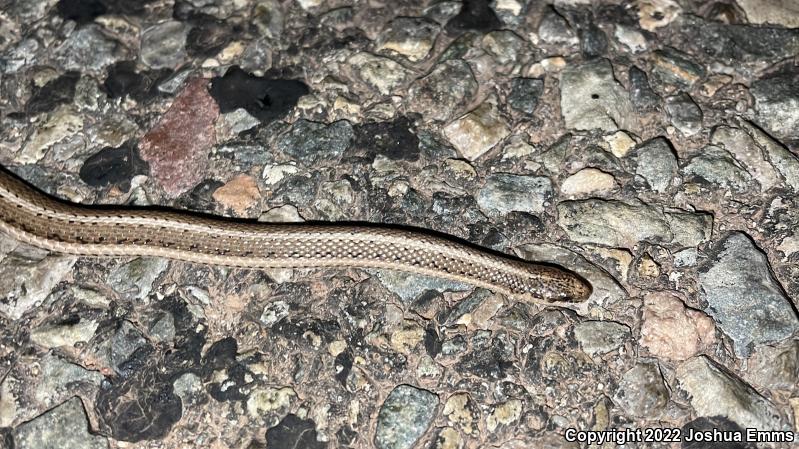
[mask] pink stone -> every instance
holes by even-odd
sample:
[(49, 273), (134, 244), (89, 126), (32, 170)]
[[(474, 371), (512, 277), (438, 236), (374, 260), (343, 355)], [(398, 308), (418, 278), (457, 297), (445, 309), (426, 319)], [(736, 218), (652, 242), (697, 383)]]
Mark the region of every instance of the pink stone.
[(652, 355), (673, 360), (685, 360), (706, 349), (715, 342), (715, 328), (713, 320), (702, 312), (687, 308), (679, 298), (670, 292), (659, 292), (649, 294), (645, 297), (640, 342)]
[(141, 140), (139, 146), (141, 157), (149, 163), (151, 175), (162, 188), (171, 196), (177, 196), (193, 187), (201, 181), (207, 169), (209, 151), (215, 143), (215, 133), (214, 124), (219, 114), (218, 106), (207, 90), (208, 79), (199, 78), (189, 82), (159, 121)]
[(239, 216), (244, 216), (248, 210), (255, 207), (261, 198), (261, 195), (256, 182), (252, 176), (240, 174), (218, 189), (212, 195), (213, 198), (227, 209), (233, 210)]

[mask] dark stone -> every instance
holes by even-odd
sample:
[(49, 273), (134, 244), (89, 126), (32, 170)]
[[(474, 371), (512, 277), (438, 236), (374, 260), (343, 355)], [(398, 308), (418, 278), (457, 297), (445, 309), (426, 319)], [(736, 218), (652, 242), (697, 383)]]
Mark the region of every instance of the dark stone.
[(327, 448), (327, 444), (317, 440), (317, 433), (314, 420), (304, 420), (293, 414), (289, 414), (275, 426), (270, 428), (266, 432), (266, 447), (271, 448), (319, 449)]
[(331, 160), (341, 157), (350, 146), (355, 134), (353, 127), (347, 120), (341, 120), (328, 124), (309, 121), (301, 119), (294, 123), (291, 129), (280, 137), (276, 144), (277, 150), (299, 161), (311, 164), (323, 159)]
[(425, 332), (424, 341), (424, 345), (427, 353), (431, 358), (435, 358), (442, 350), (442, 340), (436, 329), (435, 324), (431, 324), (426, 328)]
[(544, 90), (544, 83), (542, 79), (532, 78), (514, 78), (511, 82), (511, 91), (508, 97), (508, 102), (511, 108), (521, 112), (529, 116), (533, 115), (535, 109)]
[(59, 0), (57, 7), (57, 12), (63, 19), (75, 21), (79, 24), (83, 24), (91, 22), (97, 17), (106, 13), (108, 9), (102, 0)]
[(460, 11), (456, 16), (449, 20), (445, 26), (446, 31), (450, 33), (455, 34), (469, 30), (473, 30), (483, 32), (491, 31), (499, 28), (503, 25), (492, 8), (489, 6), (490, 0), (464, 0)]
[(182, 415), (182, 404), (180, 398), (173, 392), (171, 380), (162, 374), (157, 366), (151, 365), (144, 370), (137, 372), (134, 376), (99, 391), (95, 403), (97, 413), (113, 438), (130, 442), (159, 439), (167, 435), (173, 425), (179, 421)]
[(789, 65), (779, 72), (757, 80), (752, 83), (751, 92), (754, 97), (757, 122), (776, 137), (791, 140), (799, 139), (799, 66)]
[(345, 350), (345, 351), (336, 356), (335, 363), (336, 372), (335, 377), (340, 383), (346, 387), (346, 382), (353, 365), (354, 359), (352, 354), (349, 350)]
[(771, 59), (775, 60), (793, 57), (799, 52), (799, 29), (793, 29), (777, 27), (728, 24), (710, 21), (692, 15), (683, 15), (675, 29), (676, 35), (688, 40), (687, 45), (696, 46), (707, 56), (724, 59), (731, 63), (734, 61), (739, 62), (762, 61)]
[(177, 204), (180, 208), (197, 211), (208, 211), (213, 209), (216, 202), (212, 196), (215, 191), (225, 184), (220, 181), (211, 179), (205, 180), (200, 183), (190, 191), (179, 198)]
[(397, 160), (418, 161), (420, 153), (419, 139), (413, 131), (413, 123), (404, 115), (392, 121), (367, 123), (354, 126), (355, 137), (351, 146), (345, 153), (345, 157), (361, 156), (369, 163), (373, 162), (376, 155), (382, 155), (391, 160)]
[(237, 346), (237, 342), (235, 338), (231, 337), (227, 337), (213, 343), (205, 355), (203, 362), (204, 365), (214, 370), (225, 368), (236, 362)]
[(236, 27), (230, 27), (224, 21), (216, 20), (204, 20), (190, 30), (186, 38), (186, 50), (189, 55), (196, 58), (206, 58), (214, 56), (232, 41), (241, 30)]
[(111, 98), (121, 98), (129, 95), (138, 102), (142, 102), (158, 96), (159, 92), (157, 89), (158, 84), (165, 80), (172, 75), (172, 71), (168, 69), (162, 69), (142, 72), (140, 73), (136, 71), (136, 61), (120, 61), (109, 67), (107, 77), (103, 84), (103, 88)]
[(681, 430), (682, 440), (681, 449), (755, 449), (756, 447), (753, 443), (747, 442), (705, 441), (687, 441), (687, 435), (692, 432), (721, 431), (721, 432), (728, 431), (744, 433), (746, 432), (736, 423), (725, 417), (719, 416), (711, 417), (699, 417), (685, 424)]
[(592, 58), (601, 56), (607, 53), (608, 45), (608, 38), (602, 29), (592, 22), (583, 28), (579, 32), (581, 52), (585, 58)]
[(631, 66), (628, 73), (630, 88), (630, 100), (637, 109), (644, 111), (651, 111), (657, 109), (661, 101), (660, 98), (649, 85), (647, 73), (635, 66)]
[(83, 164), (79, 172), (80, 178), (87, 184), (94, 187), (101, 187), (109, 185), (115, 185), (126, 192), (130, 187), (131, 180), (134, 176), (147, 173), (147, 165), (139, 156), (136, 150), (136, 143), (132, 141), (127, 141), (118, 148), (106, 147), (88, 158)]
[(299, 80), (287, 79), (270, 79), (249, 74), (237, 66), (231, 66), (223, 76), (213, 78), (211, 82), (210, 93), (217, 103), (221, 112), (226, 113), (242, 108), (263, 123), (266, 123), (283, 118), (297, 103), (300, 97), (307, 94), (309, 90), (306, 84)]
[(473, 350), (469, 353), (461, 358), (456, 365), (456, 369), (460, 372), (467, 372), (484, 379), (495, 380), (500, 380), (515, 372), (513, 348), (515, 347), (514, 343), (510, 341), (508, 335), (504, 333), (500, 333), (493, 337), (484, 339), (478, 335), (474, 337), (472, 341)]
[(12, 436), (12, 428), (0, 428), (0, 447), (11, 449), (15, 449), (14, 442)]
[(80, 77), (80, 73), (76, 72), (70, 71), (48, 82), (43, 86), (34, 89), (32, 94), (26, 105), (26, 113), (31, 114), (37, 114), (54, 110), (58, 105), (72, 103), (75, 93), (76, 85)]

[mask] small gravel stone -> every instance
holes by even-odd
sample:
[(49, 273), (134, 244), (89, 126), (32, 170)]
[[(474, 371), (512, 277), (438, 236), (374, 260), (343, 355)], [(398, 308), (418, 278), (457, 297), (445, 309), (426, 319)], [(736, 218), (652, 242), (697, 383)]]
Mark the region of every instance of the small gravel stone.
[(484, 186), (477, 195), (477, 202), (480, 208), (488, 213), (506, 214), (513, 211), (528, 212), (536, 214), (544, 211), (545, 205), (552, 196), (553, 192), (551, 181), (546, 177), (526, 176), (507, 174), (495, 174), (488, 177)]
[(546, 43), (557, 45), (576, 45), (579, 41), (576, 34), (564, 17), (557, 13), (551, 6), (547, 10), (538, 26), (538, 37)]
[(669, 400), (670, 395), (658, 366), (653, 363), (638, 363), (623, 375), (613, 398), (614, 403), (632, 415), (642, 417), (653, 417), (658, 415), (665, 407)]
[[(482, 46), (484, 50), (492, 56), (497, 64), (501, 66), (510, 65), (517, 63), (521, 52), (523, 51), (525, 45), (525, 41), (513, 32), (501, 30), (502, 31), (493, 31), (486, 34), (482, 40)], [(503, 70), (500, 72), (507, 72)]]
[(645, 30), (652, 32), (659, 28), (666, 26), (677, 18), (681, 14), (682, 9), (677, 1), (673, 0), (638, 0), (637, 5), (640, 26)]
[(626, 93), (620, 84), (615, 80), (612, 67), (609, 61), (605, 59), (597, 60), (566, 68), (561, 75), (561, 112), (568, 128), (583, 130), (589, 130), (598, 128), (607, 131), (614, 131), (620, 128), (625, 129), (633, 129), (637, 128), (635, 113)]
[(261, 199), (261, 195), (255, 179), (251, 176), (245, 174), (241, 174), (236, 176), (218, 189), (212, 194), (213, 199), (220, 203), (224, 208), (232, 210), (239, 216), (247, 216), (247, 211), (256, 207)]
[(786, 424), (782, 422), (781, 415), (774, 405), (755, 391), (752, 387), (730, 374), (710, 359), (704, 356), (699, 356), (684, 363), (676, 369), (676, 376), (679, 387), (690, 395), (690, 401), (691, 405), (699, 416), (709, 417), (718, 416), (726, 417), (744, 428), (756, 428), (761, 431), (772, 430), (787, 430)]
[(312, 164), (322, 160), (332, 160), (340, 157), (349, 146), (354, 137), (354, 131), (352, 125), (347, 121), (342, 120), (329, 124), (313, 122), (300, 118), (292, 127), (290, 131), (280, 136), (276, 144), (278, 150), (303, 163)]
[(176, 196), (189, 190), (201, 181), (208, 164), (207, 154), (215, 143), (215, 131), (214, 124), (219, 114), (219, 110), (214, 100), (209, 94), (207, 88), (208, 80), (197, 79), (188, 83), (156, 125), (142, 138), (139, 148), (142, 159), (149, 163), (150, 172), (155, 179), (168, 194)]
[(692, 309), (688, 309), (678, 297), (668, 292), (649, 293), (644, 299), (643, 320), (641, 330), (640, 343), (652, 354), (658, 357), (674, 360), (685, 360), (695, 355), (715, 342), (715, 327), (713, 321), (703, 313)]
[(379, 449), (410, 449), (431, 424), (436, 412), (439, 402), (438, 396), (428, 391), (408, 385), (399, 385), (390, 393), (380, 408), (377, 420), (377, 428), (375, 434), (375, 446)]
[(665, 49), (656, 51), (653, 56), (653, 66), (652, 75), (662, 83), (675, 84), (683, 88), (690, 88), (706, 75), (703, 67), (691, 60), (689, 56), (672, 48)]
[(616, 188), (617, 184), (613, 175), (594, 168), (586, 168), (566, 178), (561, 184), (560, 189), (561, 193), (571, 196), (578, 196), (592, 194), (601, 194), (610, 192)]
[(701, 109), (687, 93), (681, 93), (677, 95), (667, 97), (665, 107), (672, 124), (686, 136), (690, 136), (699, 132), (702, 128), (703, 113)]
[(642, 241), (667, 242), (672, 241), (673, 235), (663, 214), (654, 208), (644, 204), (628, 204), (618, 201), (606, 201), (595, 199), (571, 201), (561, 202), (558, 206), (559, 225), (564, 228), (571, 239), (580, 242), (596, 243), (608, 246), (632, 248)]
[(407, 106), (410, 111), (418, 113), (435, 120), (444, 121), (448, 120), (454, 116), (468, 104), (476, 94), (478, 89), (478, 84), (468, 63), (464, 61), (455, 59), (446, 61), (434, 67), (430, 74), (414, 82), (409, 88)]
[(289, 205), (284, 205), (270, 209), (263, 213), (258, 219), (258, 221), (272, 223), (297, 223), (305, 221), (299, 213), (296, 207)]
[(145, 29), (142, 33), (141, 42), (141, 61), (151, 68), (167, 68), (174, 69), (181, 65), (188, 57), (185, 46), (187, 37), (192, 26), (184, 22), (176, 21), (166, 21)]
[(397, 295), (405, 302), (408, 303), (419, 297), (423, 293), (429, 290), (433, 290), (441, 292), (446, 291), (469, 291), (472, 287), (465, 283), (447, 280), (439, 278), (416, 275), (387, 270), (379, 270), (374, 273), (380, 281), (388, 290)]
[(40, 377), (41, 381), (36, 386), (33, 392), (33, 397), (42, 404), (48, 406), (54, 405), (67, 399), (74, 394), (74, 390), (76, 386), (86, 387), (90, 390), (99, 388), (104, 379), (103, 375), (96, 371), (87, 370), (81, 366), (71, 363), (50, 352), (43, 357), (39, 364), (41, 372)]
[(630, 66), (628, 73), (628, 77), (630, 85), (630, 91), (629, 96), (632, 103), (638, 110), (645, 111), (651, 111), (657, 109), (660, 103), (661, 99), (650, 86), (646, 72), (635, 66)]
[(683, 167), (682, 172), (690, 178), (694, 177), (706, 183), (718, 185), (734, 191), (745, 191), (749, 186), (751, 181), (751, 177), (726, 150), (712, 145), (702, 149), (700, 153), (689, 159), (688, 163)]
[(64, 448), (85, 449), (102, 449), (110, 447), (105, 437), (94, 435), (88, 432), (89, 423), (84, 409), (80, 399), (75, 397), (54, 408), (32, 420), (21, 425), (14, 431), (13, 436), (14, 444), (17, 449), (60, 449)]
[(750, 354), (754, 346), (787, 338), (799, 329), (799, 321), (779, 283), (773, 278), (767, 258), (744, 233), (734, 232), (724, 237), (713, 249), (714, 259), (701, 267), (699, 273), (700, 297), (708, 303), (707, 313), (712, 316), (719, 326), (733, 341), (736, 354), (743, 358)]
[(665, 138), (659, 137), (643, 143), (636, 149), (631, 158), (635, 165), (635, 173), (644, 178), (652, 189), (656, 192), (661, 193), (665, 191), (669, 188), (678, 172), (678, 166), (676, 157), (670, 143)]
[(98, 327), (98, 323), (93, 320), (83, 319), (78, 322), (73, 324), (58, 324), (41, 326), (31, 331), (30, 336), (31, 341), (43, 347), (50, 348), (65, 346), (71, 347), (80, 342), (86, 342), (90, 340)]
[(607, 53), (608, 45), (608, 39), (604, 31), (593, 22), (588, 24), (583, 28), (581, 29), (579, 34), (581, 51), (584, 57), (589, 59), (604, 55)]
[(508, 97), (508, 103), (510, 107), (529, 116), (532, 115), (544, 90), (544, 83), (542, 79), (532, 78), (513, 78), (511, 85), (511, 92)]
[(634, 53), (639, 53), (645, 51), (648, 46), (647, 41), (643, 34), (636, 29), (623, 25), (617, 24), (615, 27), (614, 36), (621, 44), (625, 46)]
[(745, 121), (741, 121), (740, 126), (747, 131), (755, 142), (764, 152), (773, 166), (778, 170), (783, 177), (787, 185), (793, 188), (793, 190), (799, 192), (799, 157), (791, 152), (783, 145), (776, 141), (757, 127)]
[(5, 298), (0, 303), (0, 312), (14, 319), (18, 319), (26, 312), (42, 303), (62, 279), (71, 271), (75, 261), (75, 257), (48, 256), (42, 259), (32, 259), (15, 255), (8, 255), (0, 261), (0, 279), (5, 279), (5, 282), (0, 283), (0, 298)]
[(765, 191), (775, 186), (781, 181), (778, 173), (768, 161), (762, 151), (756, 144), (752, 138), (742, 129), (725, 126), (719, 126), (713, 132), (711, 136), (711, 142), (724, 148), (732, 154), (747, 170), (752, 177), (759, 183), (761, 191)]
[(152, 290), (153, 284), (158, 277), (165, 271), (169, 263), (165, 258), (151, 258), (137, 258), (112, 270), (108, 277), (108, 283), (115, 291), (131, 299), (144, 299)]
[(630, 339), (631, 333), (630, 328), (622, 324), (610, 321), (585, 321), (574, 326), (574, 334), (576, 339), (583, 351), (592, 356), (599, 354), (604, 354), (613, 351), (621, 346), (625, 341)]
[(66, 140), (73, 137), (83, 130), (84, 126), (84, 121), (81, 115), (74, 109), (70, 106), (65, 105), (59, 107), (49, 114), (44, 122), (37, 126), (32, 136), (25, 145), (17, 157), (20, 163), (34, 163), (42, 159), (50, 148), (55, 144)]
[(769, 60), (775, 62), (791, 57), (799, 52), (799, 30), (774, 27), (761, 27), (742, 24), (727, 24), (702, 18), (696, 15), (688, 14), (681, 16), (674, 30), (679, 36), (691, 36), (691, 41), (697, 44), (697, 51), (711, 58), (731, 61), (735, 61), (740, 64), (757, 61), (762, 64)]
[(444, 132), (447, 138), (460, 153), (464, 157), (468, 160), (473, 161), (489, 151), (510, 133), (509, 127), (505, 120), (501, 117), (495, 105), (488, 100), (474, 110), (459, 118), (445, 127)]
[(623, 131), (618, 131), (612, 134), (603, 136), (600, 144), (605, 150), (609, 151), (618, 158), (626, 156), (631, 149), (636, 145), (636, 142), (630, 136), (630, 135)]
[(751, 92), (755, 99), (756, 121), (778, 138), (799, 139), (799, 72), (794, 72), (774, 76), (758, 80), (752, 83)]
[(410, 61), (415, 62), (420, 61), (426, 58), (433, 46), (440, 29), (439, 24), (423, 18), (412, 18), (400, 17), (390, 22), (382, 32), (377, 41), (377, 50), (404, 56)]
[(55, 51), (55, 56), (62, 67), (66, 70), (72, 70), (84, 73), (88, 72), (99, 74), (106, 68), (118, 60), (124, 58), (125, 54), (120, 44), (106, 35), (98, 25), (90, 24), (76, 28), (62, 44)]
[(749, 23), (767, 25), (765, 24), (781, 25), (787, 28), (799, 28), (799, 5), (792, 0), (772, 0), (767, 2), (763, 2), (759, 0), (737, 0), (736, 3), (742, 8), (745, 13)]
[(363, 52), (354, 55), (348, 59), (348, 63), (352, 66), (358, 76), (363, 82), (383, 95), (389, 95), (396, 89), (411, 80), (411, 73), (401, 65), (391, 59)]

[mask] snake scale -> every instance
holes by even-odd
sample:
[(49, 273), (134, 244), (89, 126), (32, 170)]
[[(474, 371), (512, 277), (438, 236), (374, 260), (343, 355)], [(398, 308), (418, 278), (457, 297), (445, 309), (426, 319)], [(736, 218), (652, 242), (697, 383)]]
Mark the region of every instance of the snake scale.
[(585, 300), (591, 294), (591, 286), (580, 276), (556, 266), (529, 262), (496, 253), (448, 238), (419, 231), (371, 225), (327, 224), (271, 224), (252, 221), (237, 221), (182, 212), (147, 209), (89, 207), (65, 202), (44, 194), (5, 169), (0, 169), (0, 230), (18, 240), (53, 252), (84, 256), (154, 256), (189, 262), (248, 268), (346, 267), (388, 269), (454, 280), (486, 288), (517, 299), (551, 302)]

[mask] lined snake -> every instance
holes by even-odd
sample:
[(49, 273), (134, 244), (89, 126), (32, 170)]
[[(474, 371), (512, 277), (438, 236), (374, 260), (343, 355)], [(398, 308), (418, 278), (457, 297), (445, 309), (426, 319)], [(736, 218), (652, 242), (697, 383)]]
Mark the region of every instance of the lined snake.
[(370, 225), (318, 224), (271, 224), (252, 221), (237, 221), (188, 213), (146, 209), (90, 207), (64, 202), (44, 194), (4, 169), (0, 168), (0, 230), (19, 241), (54, 252), (84, 256), (154, 256), (189, 262), (248, 268), (346, 267), (388, 269), (458, 281), (482, 287), (521, 300), (536, 300), (548, 302), (585, 300), (591, 294), (591, 286), (579, 276), (556, 266), (529, 262), (496, 253), (448, 238), (419, 231)]

